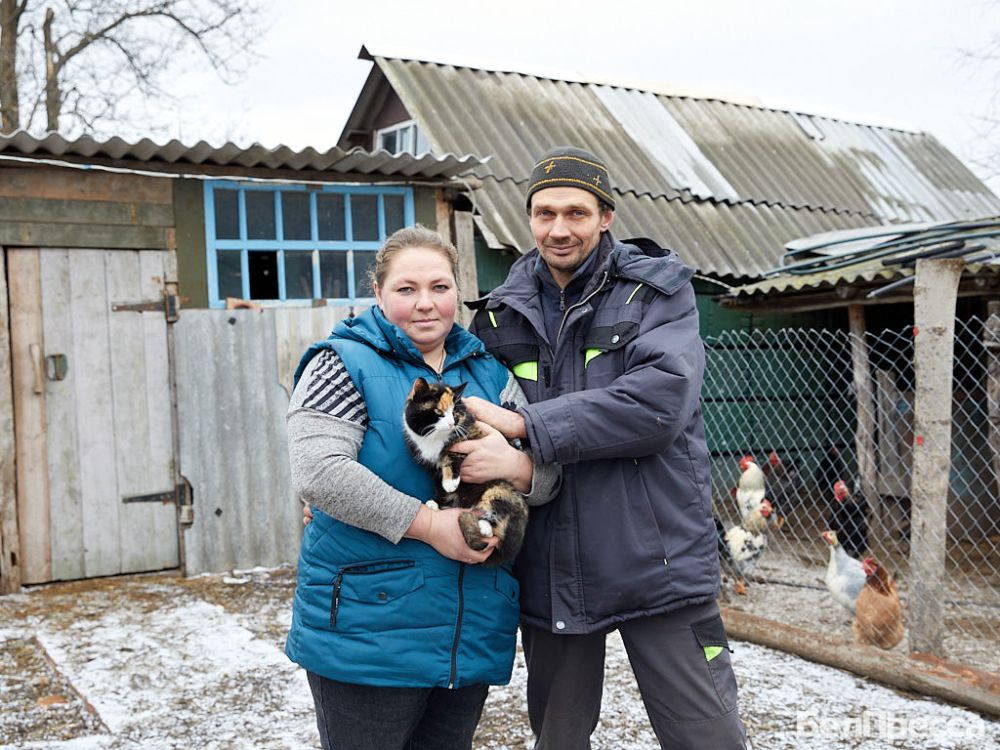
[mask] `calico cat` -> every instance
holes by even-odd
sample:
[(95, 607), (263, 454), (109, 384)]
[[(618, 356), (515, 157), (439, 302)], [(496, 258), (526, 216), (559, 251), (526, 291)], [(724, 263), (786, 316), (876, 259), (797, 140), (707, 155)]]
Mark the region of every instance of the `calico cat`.
[(435, 468), (436, 494), (432, 503), (441, 508), (458, 507), (469, 509), (459, 517), (459, 523), (468, 546), (477, 551), (486, 547), (485, 537), (497, 536), (501, 540), (484, 564), (497, 565), (507, 562), (515, 556), (522, 543), (528, 516), (527, 505), (522, 495), (507, 480), (494, 480), (480, 484), (461, 484), (459, 474), (464, 454), (451, 452), (447, 449), (456, 442), (480, 438), (484, 435), (476, 426), (474, 417), (460, 399), (466, 384), (453, 387), (443, 383), (429, 383), (423, 378), (417, 378), (407, 398), (403, 416), (404, 436), (417, 462)]

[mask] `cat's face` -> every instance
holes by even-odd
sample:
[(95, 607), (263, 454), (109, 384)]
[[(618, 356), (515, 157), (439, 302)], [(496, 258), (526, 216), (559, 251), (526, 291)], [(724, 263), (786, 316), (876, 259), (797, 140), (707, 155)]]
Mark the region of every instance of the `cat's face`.
[(407, 398), (404, 416), (407, 425), (414, 434), (421, 437), (429, 437), (435, 434), (450, 434), (454, 429), (461, 416), (456, 414), (456, 405), (466, 384), (454, 387), (441, 383), (428, 383), (424, 378), (417, 378)]

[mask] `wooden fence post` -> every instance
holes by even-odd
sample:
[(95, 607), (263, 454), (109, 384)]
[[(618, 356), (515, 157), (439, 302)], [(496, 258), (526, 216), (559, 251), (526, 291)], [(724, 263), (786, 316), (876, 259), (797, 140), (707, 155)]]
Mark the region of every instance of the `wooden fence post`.
[[(857, 402), (857, 424), (855, 440), (859, 476), (861, 480), (862, 493), (870, 510), (869, 516), (876, 521), (871, 532), (875, 537), (883, 527), (876, 484), (875, 438), (875, 403), (867, 343), (865, 338), (866, 328), (864, 307), (860, 305), (852, 305), (847, 308), (851, 335), (853, 378)], [(869, 548), (873, 546), (869, 541)]]
[(14, 421), (11, 354), (7, 289), (4, 251), (0, 247), (0, 595), (17, 592), (21, 585), (20, 558), (15, 466), (16, 446), (14, 436)]
[(988, 440), (992, 454), (991, 461), (995, 476), (1000, 484), (1000, 301), (988, 301), (988, 317), (984, 327), (983, 335), (986, 357), (987, 380), (986, 384), (988, 423)]
[(911, 576), (907, 614), (911, 652), (939, 653), (944, 629), (944, 583), (946, 579), (947, 507), (951, 458), (951, 424), (953, 377), (954, 323), (958, 283), (965, 263), (961, 259), (917, 260), (914, 293), (914, 362), (916, 383), (914, 405), (914, 439), (912, 469), (912, 512), (910, 562)]
[[(455, 228), (455, 244), (459, 254), (458, 283), (462, 298), (468, 300), (478, 299), (478, 278), (477, 274), (474, 231), (473, 216), (472, 212), (455, 211), (453, 215)], [(468, 326), (473, 316), (472, 312), (462, 304), (455, 318), (464, 326)]]

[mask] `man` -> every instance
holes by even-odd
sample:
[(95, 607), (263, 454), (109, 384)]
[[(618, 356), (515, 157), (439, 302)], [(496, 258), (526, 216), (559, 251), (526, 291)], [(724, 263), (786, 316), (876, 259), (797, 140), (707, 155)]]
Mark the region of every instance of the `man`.
[[(515, 570), (521, 583), (522, 637), (528, 669), (528, 709), (537, 750), (587, 749), (600, 715), (606, 634), (619, 629), (653, 728), (662, 746), (677, 750), (734, 750), (745, 747), (745, 734), (736, 709), (737, 690), (718, 604), (719, 569), (715, 528), (711, 515), (709, 462), (699, 401), (704, 362), (690, 268), (649, 240), (615, 241), (610, 233), (616, 205), (607, 168), (596, 156), (580, 149), (558, 148), (544, 155), (532, 170), (526, 197), (530, 226), (537, 247), (516, 262), (504, 284), (470, 306), (477, 310), (472, 329), (518, 378), (531, 405), (514, 412), (471, 398), (474, 413), (509, 437), (526, 441), (536, 463), (559, 462), (565, 469), (558, 499), (533, 510)], [(468, 461), (484, 460), (473, 446)]]

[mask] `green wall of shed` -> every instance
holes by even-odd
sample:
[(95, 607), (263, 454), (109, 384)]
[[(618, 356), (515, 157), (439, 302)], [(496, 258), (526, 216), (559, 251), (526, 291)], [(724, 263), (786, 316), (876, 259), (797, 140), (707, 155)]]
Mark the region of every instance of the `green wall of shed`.
[(204, 187), (202, 181), (177, 179), (174, 183), (174, 204), (177, 251), (177, 263), (179, 290), (183, 306), (191, 308), (208, 308), (204, 203)]

